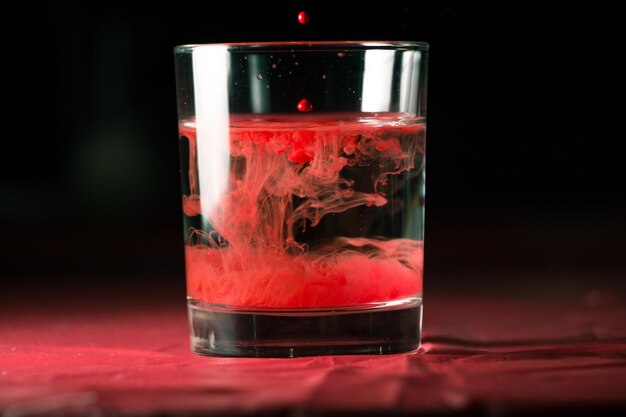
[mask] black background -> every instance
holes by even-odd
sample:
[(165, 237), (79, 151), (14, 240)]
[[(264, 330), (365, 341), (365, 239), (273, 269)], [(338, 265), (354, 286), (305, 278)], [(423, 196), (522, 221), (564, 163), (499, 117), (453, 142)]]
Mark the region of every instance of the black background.
[[(622, 39), (623, 16), (616, 7), (601, 4), (502, 2), (495, 6), (468, 2), (381, 2), (380, 8), (358, 3), (293, 1), (225, 2), (218, 11), (210, 1), (161, 5), (97, 2), (84, 6), (61, 2), (40, 6), (22, 4), (2, 16), (3, 61), (2, 94), (4, 125), (0, 165), (0, 270), (4, 296), (45, 298), (51, 289), (96, 288), (98, 293), (141, 294), (146, 288), (171, 290), (184, 300), (184, 260), (172, 47), (181, 43), (295, 40), (417, 40), (430, 42), (426, 254), (426, 291), (455, 292), (478, 288), (495, 296), (504, 290), (550, 297), (561, 295), (582, 297), (623, 288), (626, 244), (624, 153), (625, 45)], [(299, 10), (309, 10), (312, 21), (304, 27), (295, 20)]]

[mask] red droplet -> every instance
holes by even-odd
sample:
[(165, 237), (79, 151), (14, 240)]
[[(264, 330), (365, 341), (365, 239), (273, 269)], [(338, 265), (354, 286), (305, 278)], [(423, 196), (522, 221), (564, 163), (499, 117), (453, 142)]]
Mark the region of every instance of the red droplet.
[(310, 101), (304, 98), (297, 104), (297, 109), (302, 112), (308, 112), (313, 110), (313, 106), (310, 102)]
[(299, 23), (302, 24), (306, 24), (309, 22), (310, 18), (309, 14), (307, 12), (303, 11), (301, 11), (300, 13), (299, 11), (297, 18)]

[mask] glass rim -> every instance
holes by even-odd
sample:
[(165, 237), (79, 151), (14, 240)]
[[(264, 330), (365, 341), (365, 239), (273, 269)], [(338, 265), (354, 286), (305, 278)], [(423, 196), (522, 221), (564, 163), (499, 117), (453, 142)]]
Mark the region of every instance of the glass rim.
[(374, 49), (397, 50), (413, 50), (426, 51), (430, 48), (428, 42), (410, 41), (377, 41), (295, 41), (273, 42), (251, 42), (217, 43), (191, 44), (178, 45), (174, 49), (174, 53), (178, 54), (183, 53), (190, 53), (197, 49), (212, 48), (226, 49), (230, 52), (261, 52), (302, 51), (313, 52), (318, 51), (341, 52), (367, 50)]

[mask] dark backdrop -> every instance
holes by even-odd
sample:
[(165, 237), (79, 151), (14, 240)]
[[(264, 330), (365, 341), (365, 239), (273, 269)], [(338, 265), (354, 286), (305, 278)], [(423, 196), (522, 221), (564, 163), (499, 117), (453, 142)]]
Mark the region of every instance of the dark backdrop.
[[(2, 16), (3, 61), (2, 90), (4, 127), (2, 138), (0, 190), (1, 276), (4, 296), (46, 297), (51, 289), (96, 288), (96, 293), (172, 289), (183, 299), (183, 244), (172, 48), (177, 44), (237, 41), (379, 39), (428, 41), (431, 45), (429, 93), (426, 255), (426, 291), (465, 291), (474, 287), (495, 295), (510, 290), (550, 297), (559, 294), (588, 297), (622, 287), (625, 248), (624, 103), (625, 95), (623, 17), (615, 8), (601, 3), (557, 5), (501, 1), (497, 7), (465, 2), (384, 1), (378, 7), (332, 2), (290, 1), (224, 2), (221, 12), (211, 8), (212, 1), (173, 3), (164, 7), (100, 1), (86, 7), (58, 1), (41, 7), (24, 2)], [(297, 24), (296, 13), (307, 9), (313, 18), (307, 27)]]

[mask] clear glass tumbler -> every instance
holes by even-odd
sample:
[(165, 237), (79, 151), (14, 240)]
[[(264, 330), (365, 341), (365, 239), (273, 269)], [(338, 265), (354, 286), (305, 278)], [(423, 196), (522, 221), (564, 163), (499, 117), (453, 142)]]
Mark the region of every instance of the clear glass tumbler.
[(284, 357), (330, 354), (370, 354), (408, 352), (420, 346), (422, 295), (427, 59), (428, 44), (413, 42), (289, 42), (188, 45), (175, 47), (175, 55), (182, 177), (187, 287), (192, 350), (202, 354), (225, 356)]

